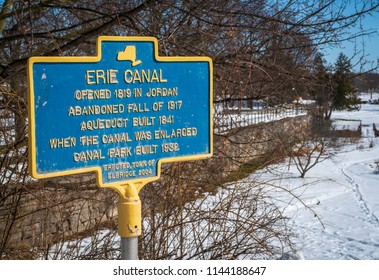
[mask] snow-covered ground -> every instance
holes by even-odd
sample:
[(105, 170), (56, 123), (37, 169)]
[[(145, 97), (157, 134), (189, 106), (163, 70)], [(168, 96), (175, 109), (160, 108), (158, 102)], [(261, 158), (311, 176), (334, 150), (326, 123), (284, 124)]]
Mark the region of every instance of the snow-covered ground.
[[(285, 209), (285, 213), (290, 219), (290, 224), (297, 236), (296, 240), (297, 248), (304, 259), (331, 260), (361, 259), (366, 260), (379, 259), (379, 138), (374, 138), (372, 130), (372, 123), (379, 123), (379, 105), (363, 104), (360, 111), (344, 112), (334, 112), (332, 117), (337, 119), (353, 119), (362, 121), (362, 132), (363, 138), (356, 143), (345, 146), (332, 157), (317, 165), (307, 173), (304, 179), (299, 178), (299, 174), (294, 166), (286, 164), (269, 167), (276, 170), (276, 176), (267, 179), (276, 180), (278, 184), (287, 188), (300, 197), (308, 207), (304, 206), (299, 200), (293, 199), (290, 204), (282, 204)], [(284, 201), (282, 196), (278, 201)]]

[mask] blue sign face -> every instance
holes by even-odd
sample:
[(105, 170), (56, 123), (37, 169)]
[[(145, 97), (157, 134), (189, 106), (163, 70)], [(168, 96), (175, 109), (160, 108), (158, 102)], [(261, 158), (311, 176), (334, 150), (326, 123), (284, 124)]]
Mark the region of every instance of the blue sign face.
[(212, 63), (208, 57), (158, 57), (156, 38), (120, 37), (98, 37), (98, 55), (94, 57), (34, 57), (29, 60), (30, 110), (30, 136), (31, 172), (33, 177), (40, 178), (94, 171), (98, 173), (99, 186), (109, 186), (118, 185), (129, 181), (136, 182), (152, 181), (160, 177), (160, 163), (209, 157), (212, 153), (212, 128), (211, 124), (212, 88)]

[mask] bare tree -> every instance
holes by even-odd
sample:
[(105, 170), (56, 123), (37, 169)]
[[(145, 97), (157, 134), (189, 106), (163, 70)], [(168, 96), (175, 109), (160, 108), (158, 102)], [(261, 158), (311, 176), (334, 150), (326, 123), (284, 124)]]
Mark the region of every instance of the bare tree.
[(317, 131), (310, 129), (299, 127), (294, 127), (292, 138), (293, 140), (288, 147), (288, 154), (291, 161), (295, 164), (296, 168), (299, 172), (301, 178), (304, 178), (307, 172), (318, 164), (333, 156), (332, 148), (334, 142), (331, 138), (331, 135), (323, 134)]

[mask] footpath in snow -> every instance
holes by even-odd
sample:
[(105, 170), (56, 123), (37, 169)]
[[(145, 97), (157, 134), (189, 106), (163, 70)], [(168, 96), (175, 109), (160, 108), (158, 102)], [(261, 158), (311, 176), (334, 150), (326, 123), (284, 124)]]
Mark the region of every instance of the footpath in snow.
[(294, 166), (282, 165), (276, 167), (281, 173), (279, 183), (301, 196), (303, 202), (313, 210), (308, 209), (298, 201), (294, 200), (285, 208), (285, 213), (290, 219), (290, 224), (297, 236), (296, 242), (298, 250), (304, 259), (329, 260), (336, 260), (359, 259), (366, 260), (379, 259), (379, 162), (379, 139), (373, 135), (372, 127), (373, 123), (379, 124), (379, 105), (363, 104), (360, 111), (346, 112), (333, 112), (333, 118), (362, 120), (362, 139), (357, 143), (347, 145), (337, 152), (333, 157), (322, 162), (309, 171), (304, 179), (299, 178), (299, 174)]

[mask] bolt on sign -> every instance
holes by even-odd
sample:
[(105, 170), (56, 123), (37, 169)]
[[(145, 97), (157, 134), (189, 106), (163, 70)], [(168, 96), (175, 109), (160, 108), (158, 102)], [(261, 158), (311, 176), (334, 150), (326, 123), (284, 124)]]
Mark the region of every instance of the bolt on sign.
[(97, 175), (98, 186), (109, 187), (138, 182), (143, 185), (160, 177), (160, 163), (206, 158), (212, 156), (212, 60), (207, 57), (159, 57), (158, 52), (158, 40), (151, 37), (110, 37), (104, 36), (97, 39), (97, 55), (92, 57), (31, 57), (28, 63), (29, 94), (30, 172), (34, 178), (43, 178), (94, 171)]

